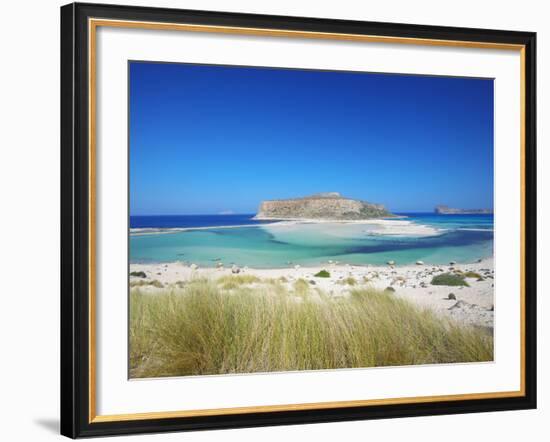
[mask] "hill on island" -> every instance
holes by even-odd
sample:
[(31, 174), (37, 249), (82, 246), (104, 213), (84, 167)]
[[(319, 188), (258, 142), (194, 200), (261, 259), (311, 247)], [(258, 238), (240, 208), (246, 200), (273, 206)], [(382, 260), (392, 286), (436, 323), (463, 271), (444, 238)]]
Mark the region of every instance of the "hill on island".
[(261, 201), (257, 215), (253, 219), (262, 220), (284, 220), (307, 219), (340, 220), (358, 220), (387, 217), (392, 215), (383, 205), (370, 203), (365, 201), (351, 199), (344, 197), (337, 192), (327, 192), (299, 198)]

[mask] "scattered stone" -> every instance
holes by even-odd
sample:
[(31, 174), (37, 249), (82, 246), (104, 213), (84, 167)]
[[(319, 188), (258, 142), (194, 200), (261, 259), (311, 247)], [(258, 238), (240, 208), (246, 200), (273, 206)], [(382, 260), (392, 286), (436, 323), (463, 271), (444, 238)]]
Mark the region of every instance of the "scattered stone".
[(198, 265), (197, 265), (194, 263), (193, 262), (190, 266), (191, 269), (194, 270), (198, 269)]
[(233, 274), (237, 274), (240, 273), (240, 268), (235, 265), (233, 265), (231, 269), (231, 271)]
[(395, 261), (391, 260), (387, 262), (388, 265), (393, 266), (395, 265)]
[(454, 293), (449, 293), (447, 299), (452, 300), (456, 300), (456, 297)]
[(449, 265), (452, 266), (456, 265), (456, 261), (451, 261), (450, 260)]
[(217, 268), (221, 268), (225, 265), (221, 262), (217, 262), (216, 266)]
[(138, 277), (142, 278), (146, 278), (147, 276), (145, 272), (143, 271), (132, 271), (134, 272), (130, 272), (130, 276)]
[(389, 286), (385, 288), (385, 291), (395, 292), (395, 288), (394, 288), (390, 286)]
[(458, 308), (463, 308), (469, 305), (465, 302), (461, 300), (458, 300), (453, 306), (449, 307), (449, 310), (460, 309)]
[(309, 280), (309, 283), (312, 285), (316, 285), (316, 282), (313, 280)]
[(295, 265), (294, 268), (296, 270), (300, 269), (301, 266), (299, 265)]
[(490, 311), (494, 311), (494, 305), (490, 305), (492, 306), (487, 310)]
[(479, 258), (477, 261), (477, 263), (481, 263), (482, 262), (482, 258)]
[(416, 265), (424, 265), (424, 262), (420, 260), (418, 261), (416, 261)]

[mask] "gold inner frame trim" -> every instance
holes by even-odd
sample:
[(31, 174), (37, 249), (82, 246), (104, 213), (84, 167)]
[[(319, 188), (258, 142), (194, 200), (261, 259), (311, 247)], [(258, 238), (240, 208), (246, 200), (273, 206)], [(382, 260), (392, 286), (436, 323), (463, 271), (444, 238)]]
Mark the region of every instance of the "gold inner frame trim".
[[(88, 22), (89, 50), (88, 60), (89, 112), (89, 251), (89, 411), (89, 423), (93, 423), (186, 417), (191, 417), (306, 410), (318, 410), (332, 408), (341, 408), (451, 401), (508, 398), (525, 396), (525, 198), (525, 102), (526, 98), (525, 81), (525, 45), (515, 44), (401, 37), (272, 29), (173, 23), (147, 22), (90, 18)], [(426, 396), (326, 402), (222, 408), (102, 415), (96, 415), (96, 286), (95, 282), (96, 268), (96, 100), (96, 42), (97, 30), (99, 26), (107, 27), (178, 31), (244, 35), (301, 38), (395, 44), (410, 44), (415, 45), (507, 50), (520, 52), (520, 180), (521, 234), (520, 247), (520, 390), (513, 391)]]

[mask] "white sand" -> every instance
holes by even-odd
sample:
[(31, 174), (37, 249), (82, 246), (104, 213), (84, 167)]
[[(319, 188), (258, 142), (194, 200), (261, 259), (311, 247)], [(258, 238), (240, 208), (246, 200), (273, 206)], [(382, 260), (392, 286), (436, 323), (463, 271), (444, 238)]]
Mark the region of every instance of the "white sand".
[[(391, 293), (395, 296), (406, 299), (422, 307), (431, 309), (441, 315), (454, 318), (462, 323), (493, 327), (494, 283), (494, 268), (493, 257), (473, 264), (439, 265), (411, 265), (401, 266), (347, 265), (328, 263), (323, 266), (276, 269), (262, 269), (240, 268), (238, 274), (249, 274), (262, 278), (276, 278), (285, 277), (288, 281), (287, 286), (291, 287), (294, 281), (301, 278), (314, 283), (310, 286), (319, 288), (331, 296), (348, 296), (353, 289), (370, 287), (381, 289), (392, 287), (395, 291)], [(148, 280), (157, 280), (166, 285), (199, 277), (205, 277), (213, 279), (232, 274), (231, 268), (193, 268), (196, 266), (175, 262), (164, 264), (130, 264), (130, 271), (145, 271)], [(466, 278), (470, 287), (435, 286), (430, 284), (434, 275), (452, 271), (452, 269), (477, 272), (485, 278), (479, 282), (476, 278)], [(314, 277), (316, 273), (324, 269), (330, 272), (330, 278)], [(342, 282), (348, 277), (352, 277), (358, 282), (354, 287)], [(449, 293), (455, 294), (456, 300), (448, 300)], [(147, 286), (147, 290), (154, 292), (159, 289)], [(144, 278), (131, 277), (131, 281), (138, 281)]]
[(360, 232), (370, 235), (427, 236), (435, 235), (444, 232), (433, 227), (416, 223), (405, 219), (382, 219), (352, 220), (346, 221), (315, 219), (294, 219), (296, 220), (275, 221), (271, 223), (243, 225), (200, 227), (162, 228), (130, 228), (130, 235), (135, 236), (142, 235), (174, 233), (181, 232), (199, 230), (226, 229), (248, 227), (263, 227), (269, 229), (287, 228), (285, 229), (299, 228), (305, 225), (311, 225), (320, 228), (324, 231), (340, 227), (348, 227), (352, 226), (357, 227), (349, 232), (356, 234), (363, 225), (364, 229)]

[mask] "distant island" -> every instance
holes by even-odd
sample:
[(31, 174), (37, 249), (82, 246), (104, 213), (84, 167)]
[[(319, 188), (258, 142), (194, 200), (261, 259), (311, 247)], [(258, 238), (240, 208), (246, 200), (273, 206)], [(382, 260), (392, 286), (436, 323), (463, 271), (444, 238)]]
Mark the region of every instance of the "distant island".
[(494, 210), (490, 209), (467, 209), (451, 208), (445, 205), (439, 205), (435, 207), (435, 213), (440, 214), (446, 215), (457, 214), (492, 214)]
[(339, 192), (325, 192), (299, 198), (262, 201), (257, 214), (253, 219), (262, 220), (292, 220), (301, 219), (346, 220), (360, 220), (389, 217), (393, 216), (382, 204), (376, 204), (344, 197)]

